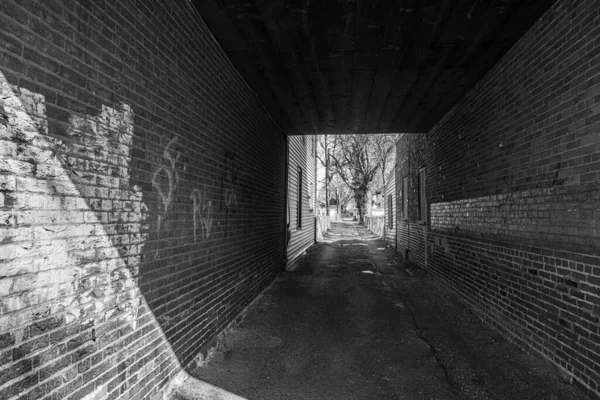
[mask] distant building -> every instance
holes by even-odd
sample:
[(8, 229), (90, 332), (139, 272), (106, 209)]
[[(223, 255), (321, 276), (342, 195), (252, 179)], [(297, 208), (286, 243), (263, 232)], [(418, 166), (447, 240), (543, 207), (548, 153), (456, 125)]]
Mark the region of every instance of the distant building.
[(309, 246), (315, 242), (316, 214), (316, 136), (289, 136), (288, 141), (288, 212), (287, 218), (288, 222), (287, 269), (293, 268), (296, 262)]

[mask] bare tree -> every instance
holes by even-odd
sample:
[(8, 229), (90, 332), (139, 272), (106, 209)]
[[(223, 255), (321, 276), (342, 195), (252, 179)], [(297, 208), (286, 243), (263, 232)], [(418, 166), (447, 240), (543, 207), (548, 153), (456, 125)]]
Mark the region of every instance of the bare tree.
[(352, 191), (358, 211), (360, 224), (364, 222), (364, 213), (367, 194), (378, 172), (381, 173), (383, 183), (385, 183), (385, 177), (390, 166), (390, 158), (393, 153), (395, 142), (395, 135), (374, 134), (370, 135), (362, 135), (353, 134), (349, 135), (332, 135), (329, 149), (331, 166), (334, 171)]
[(325, 176), (324, 180), (325, 184), (325, 196), (326, 210), (326, 214), (328, 217), (330, 213), (329, 208), (329, 204), (331, 196), (330, 192), (331, 186), (331, 182), (336, 173), (334, 169), (330, 168), (330, 151), (332, 143), (331, 136), (326, 135), (318, 136), (318, 149), (316, 154), (318, 159), (325, 168)]
[(378, 139), (374, 141), (375, 146), (374, 153), (376, 160), (380, 165), (379, 171), (381, 172), (381, 187), (385, 187), (387, 176), (395, 164), (395, 147), (397, 135), (386, 135), (382, 134), (378, 135)]
[(337, 205), (337, 217), (340, 218), (342, 211), (348, 203), (354, 196), (353, 191), (346, 184), (341, 178), (338, 174), (334, 174), (331, 181), (331, 189), (335, 194)]

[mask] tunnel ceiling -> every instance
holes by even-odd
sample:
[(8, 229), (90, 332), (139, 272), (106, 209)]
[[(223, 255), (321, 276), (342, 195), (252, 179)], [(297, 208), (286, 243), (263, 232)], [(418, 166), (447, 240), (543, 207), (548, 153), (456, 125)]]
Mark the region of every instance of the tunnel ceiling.
[(551, 0), (249, 0), (191, 0), (215, 37), (245, 79), (257, 93), (276, 121), (290, 134), (400, 132), (427, 132), (500, 58), (552, 4)]

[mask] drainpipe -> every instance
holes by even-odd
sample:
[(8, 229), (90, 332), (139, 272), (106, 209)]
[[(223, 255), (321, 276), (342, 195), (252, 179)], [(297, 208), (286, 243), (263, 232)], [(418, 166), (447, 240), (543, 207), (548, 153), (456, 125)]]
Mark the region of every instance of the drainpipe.
[(284, 186), (285, 190), (284, 197), (284, 215), (283, 219), (284, 233), (284, 244), (283, 249), (284, 253), (283, 262), (283, 272), (286, 269), (288, 260), (287, 259), (287, 254), (288, 246), (291, 234), (290, 233), (290, 221), (289, 198), (289, 176), (289, 137), (285, 134), (285, 167)]

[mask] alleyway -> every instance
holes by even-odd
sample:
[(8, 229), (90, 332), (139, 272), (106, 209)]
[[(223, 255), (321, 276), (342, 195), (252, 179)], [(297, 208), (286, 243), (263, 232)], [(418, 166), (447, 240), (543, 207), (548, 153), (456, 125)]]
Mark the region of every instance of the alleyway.
[(392, 248), (355, 223), (335, 223), (325, 242), (313, 246), (295, 271), (284, 273), (250, 309), (242, 323), (223, 336), (207, 362), (193, 372), (196, 377), (249, 399), (265, 400), (295, 399), (587, 399), (577, 388), (563, 381), (552, 367), (541, 360), (525, 354), (483, 325), (460, 300), (437, 285), (425, 274), (399, 262)]

